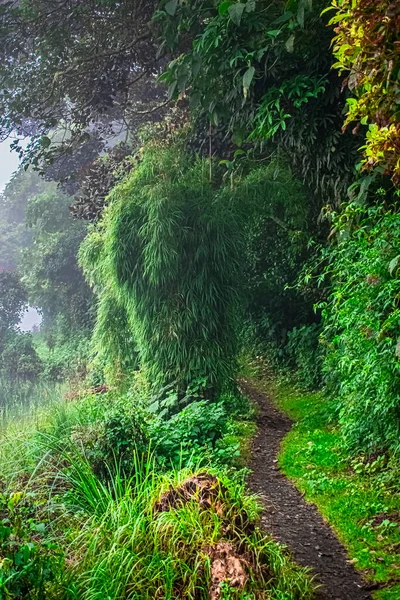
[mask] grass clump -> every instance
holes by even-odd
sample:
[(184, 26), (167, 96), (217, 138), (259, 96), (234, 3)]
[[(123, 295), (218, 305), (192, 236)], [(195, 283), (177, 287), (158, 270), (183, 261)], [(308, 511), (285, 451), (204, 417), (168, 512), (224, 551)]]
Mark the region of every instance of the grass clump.
[[(106, 486), (88, 469), (84, 472), (79, 464), (77, 481), (73, 478), (73, 487), (76, 491), (71, 495), (71, 509), (83, 511), (87, 518), (78, 537), (70, 549), (73, 564), (72, 577), (74, 585), (69, 597), (89, 599), (112, 598), (118, 599), (131, 598), (151, 599), (158, 598), (271, 598), (311, 599), (313, 588), (305, 570), (294, 565), (279, 545), (257, 529), (258, 506), (254, 498), (245, 494), (243, 482), (230, 480), (222, 473), (182, 469), (163, 474), (157, 473), (154, 457), (136, 458), (135, 476), (123, 482), (116, 473), (111, 479), (111, 485)], [(218, 593), (212, 591), (215, 578), (215, 554), (220, 548), (224, 544), (227, 580), (230, 560), (236, 562), (237, 576), (228, 595), (218, 586)], [(220, 584), (227, 583), (221, 574)]]

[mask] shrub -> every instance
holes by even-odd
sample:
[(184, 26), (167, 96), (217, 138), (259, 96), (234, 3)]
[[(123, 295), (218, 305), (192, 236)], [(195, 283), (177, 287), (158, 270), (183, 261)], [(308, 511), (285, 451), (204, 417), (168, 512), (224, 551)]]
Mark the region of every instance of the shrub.
[(25, 494), (21, 492), (15, 492), (8, 496), (0, 493), (0, 598), (28, 598), (32, 600), (43, 600), (56, 597), (55, 592), (59, 580), (64, 567), (64, 555), (58, 546), (46, 539), (46, 523), (37, 521), (36, 512), (38, 507), (32, 494)]
[(1, 356), (1, 368), (2, 374), (12, 380), (35, 380), (43, 370), (43, 365), (34, 347), (32, 335), (28, 333), (14, 333), (9, 336), (6, 344)]
[(286, 346), (286, 350), (288, 357), (296, 371), (296, 375), (299, 382), (307, 388), (312, 389), (318, 388), (322, 382), (322, 349), (318, 339), (321, 332), (321, 326), (315, 323), (310, 325), (305, 325), (295, 328), (288, 333), (288, 342)]
[[(133, 455), (135, 451), (142, 453), (148, 449), (149, 443), (146, 436), (146, 428), (143, 417), (143, 413), (137, 406), (135, 410), (126, 406), (124, 397), (122, 397), (113, 402), (111, 406), (106, 410), (102, 421), (98, 423), (101, 434), (97, 436), (96, 442), (91, 453), (91, 462), (95, 471), (99, 474), (106, 476), (106, 464), (110, 465), (115, 464), (126, 475), (132, 474), (133, 465)], [(86, 455), (88, 449), (86, 445)]]
[(170, 465), (171, 463), (175, 465), (193, 463), (204, 458), (205, 454), (213, 450), (217, 441), (226, 430), (227, 422), (227, 414), (223, 402), (213, 403), (205, 400), (201, 400), (190, 404), (169, 419), (157, 418), (150, 424), (149, 436), (154, 444), (155, 451), (162, 464)]
[(50, 326), (46, 326), (42, 328), (39, 334), (34, 334), (35, 346), (43, 363), (43, 369), (42, 378), (49, 381), (56, 381), (60, 382), (75, 379), (83, 379), (86, 375), (90, 352), (89, 351), (89, 333), (88, 329), (83, 328), (79, 331), (73, 331), (64, 316), (60, 314), (52, 320)]
[(109, 477), (109, 468), (117, 468), (125, 478), (132, 474), (134, 452), (144, 453), (148, 450), (149, 442), (147, 435), (147, 425), (148, 417), (143, 410), (143, 400), (136, 396), (130, 397), (110, 392), (102, 395), (90, 395), (80, 399), (79, 403), (69, 403), (53, 411), (43, 432), (39, 434), (45, 444), (54, 445), (56, 453), (70, 447), (72, 443), (88, 461), (96, 475), (105, 480)]
[(42, 378), (46, 380), (60, 382), (75, 379), (83, 379), (86, 375), (89, 352), (88, 349), (88, 340), (83, 336), (76, 335), (75, 337), (69, 340), (64, 340), (57, 344), (43, 356), (43, 369)]
[(250, 420), (254, 417), (255, 411), (255, 407), (250, 403), (249, 398), (238, 390), (226, 392), (220, 396), (220, 400), (230, 418)]
[(351, 203), (334, 222), (339, 235), (339, 242), (325, 251), (324, 258), (329, 262), (324, 272), (331, 277), (332, 290), (327, 302), (322, 304), (323, 314), (323, 341), (327, 347), (324, 370), (328, 382), (333, 380), (340, 402), (340, 420), (344, 434), (350, 444), (365, 449), (380, 447), (398, 447), (400, 428), (400, 401), (399, 386), (400, 364), (400, 316), (399, 299), (400, 277), (400, 215), (393, 210), (387, 210), (384, 206), (366, 209)]
[[(81, 249), (81, 262), (88, 276), (102, 282), (97, 327), (98, 339), (105, 335), (105, 327), (120, 326), (123, 319), (124, 335), (114, 336), (117, 347), (126, 355), (126, 348), (138, 349), (142, 366), (155, 388), (172, 384), (180, 396), (184, 396), (189, 385), (200, 378), (207, 378), (206, 396), (216, 396), (221, 388), (233, 378), (236, 347), (235, 319), (239, 286), (238, 269), (240, 261), (241, 232), (227, 197), (218, 196), (209, 180), (209, 168), (204, 160), (194, 160), (177, 146), (166, 148), (153, 143), (144, 148), (141, 162), (128, 179), (113, 190), (100, 231), (93, 232)], [(122, 307), (117, 319), (111, 313), (112, 306)], [(107, 302), (104, 295), (115, 300)]]

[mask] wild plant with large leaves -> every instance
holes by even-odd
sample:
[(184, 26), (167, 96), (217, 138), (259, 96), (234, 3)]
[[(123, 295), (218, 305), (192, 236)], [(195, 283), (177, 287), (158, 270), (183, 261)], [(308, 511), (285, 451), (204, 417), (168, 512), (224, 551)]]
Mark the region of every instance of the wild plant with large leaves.
[(202, 134), (211, 138), (206, 151), (218, 154), (218, 141), (215, 132), (220, 128), (231, 137), (231, 152), (239, 163), (245, 154), (258, 158), (273, 154), (288, 156), (296, 171), (315, 196), (316, 212), (320, 209), (322, 202), (338, 203), (344, 197), (352, 176), (357, 146), (362, 142), (349, 132), (342, 134), (342, 112), (346, 97), (341, 91), (341, 80), (331, 71), (332, 55), (330, 47), (332, 32), (320, 14), (327, 4), (326, 0), (296, 0), (272, 2), (262, 0), (242, 2), (216, 2), (212, 0), (201, 2), (193, 1), (184, 3), (167, 2), (154, 18), (163, 29), (163, 42), (175, 53), (180, 52), (160, 78), (168, 84), (170, 98), (189, 98), (193, 116), (197, 118), (201, 127), (211, 127)]

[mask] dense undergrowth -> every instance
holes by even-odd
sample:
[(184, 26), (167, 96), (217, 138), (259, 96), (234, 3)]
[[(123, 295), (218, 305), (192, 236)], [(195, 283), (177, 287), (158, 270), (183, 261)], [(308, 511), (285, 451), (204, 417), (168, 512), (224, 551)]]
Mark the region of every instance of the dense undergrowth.
[[(243, 488), (243, 468), (254, 428), (252, 407), (238, 394), (235, 385), (240, 353), (263, 356), (278, 370), (295, 374), (304, 389), (324, 389), (335, 402), (318, 395), (281, 398), (300, 420), (283, 448), (282, 467), (330, 519), (362, 568), (374, 568), (376, 580), (393, 579), (396, 535), (397, 486), (400, 421), (399, 386), (400, 335), (399, 314), (400, 258), (399, 199), (400, 160), (399, 12), (392, 0), (165, 0), (146, 2), (95, 0), (58, 3), (57, 11), (41, 0), (0, 3), (0, 138), (9, 138), (24, 162), (0, 195), (0, 477), (2, 489), (0, 516), (0, 591), (5, 599), (224, 598), (309, 598), (310, 582), (256, 526), (256, 509)], [(37, 307), (42, 317), (40, 332), (21, 332), (21, 318), (28, 306)], [(232, 571), (215, 584), (213, 566), (218, 561)], [(156, 510), (163, 492), (176, 495), (168, 510)], [(205, 480), (209, 503), (201, 504)], [(60, 386), (70, 387), (63, 401)]]
[(215, 405), (207, 406), (201, 401), (193, 403), (175, 417), (160, 417), (149, 412), (145, 388), (139, 378), (126, 397), (111, 391), (102, 395), (85, 395), (55, 399), (50, 406), (31, 407), (29, 420), (9, 419), (1, 429), (0, 562), (0, 597), (5, 599), (104, 599), (146, 598), (305, 599), (311, 598), (313, 587), (306, 571), (295, 565), (282, 547), (258, 528), (259, 502), (246, 491), (242, 463), (253, 427), (248, 402), (240, 396), (224, 395)]
[(362, 453), (355, 454), (343, 438), (337, 419), (333, 418), (338, 401), (320, 392), (305, 391), (293, 379), (273, 377), (270, 372), (257, 368), (249, 372), (256, 388), (267, 392), (276, 403), (294, 422), (293, 429), (284, 437), (279, 456), (279, 464), (282, 472), (292, 480), (308, 501), (316, 505), (326, 521), (331, 525), (346, 548), (355, 567), (360, 570), (368, 581), (376, 599), (393, 600), (399, 596), (400, 556), (400, 489), (399, 485), (400, 463), (397, 455), (383, 452), (374, 454)]

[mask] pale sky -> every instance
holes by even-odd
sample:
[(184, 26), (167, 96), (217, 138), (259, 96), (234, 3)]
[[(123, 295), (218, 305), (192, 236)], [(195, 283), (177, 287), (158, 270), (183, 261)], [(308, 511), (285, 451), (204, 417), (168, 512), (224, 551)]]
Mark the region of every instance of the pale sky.
[(27, 311), (23, 315), (19, 324), (19, 328), (23, 331), (27, 332), (32, 330), (33, 326), (40, 325), (42, 319), (40, 315), (35, 308), (29, 307)]
[(19, 162), (19, 158), (18, 153), (10, 151), (10, 145), (13, 140), (9, 139), (4, 142), (0, 142), (0, 191), (2, 191), (13, 173), (18, 167)]
[[(0, 143), (0, 191), (2, 191), (13, 173), (17, 170), (19, 162), (19, 157), (17, 152), (11, 152), (10, 147), (11, 139), (9, 139), (4, 142)], [(30, 331), (34, 325), (39, 325), (41, 321), (41, 317), (35, 309), (30, 306), (24, 315), (23, 314), (20, 324), (21, 331)]]

